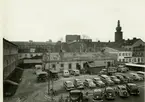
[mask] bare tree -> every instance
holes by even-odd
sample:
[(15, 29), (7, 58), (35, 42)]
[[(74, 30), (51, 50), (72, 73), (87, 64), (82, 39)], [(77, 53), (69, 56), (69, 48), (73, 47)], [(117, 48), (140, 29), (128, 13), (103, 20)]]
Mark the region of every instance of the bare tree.
[(90, 39), (90, 37), (84, 34), (80, 36), (82, 37), (80, 38), (85, 39)]

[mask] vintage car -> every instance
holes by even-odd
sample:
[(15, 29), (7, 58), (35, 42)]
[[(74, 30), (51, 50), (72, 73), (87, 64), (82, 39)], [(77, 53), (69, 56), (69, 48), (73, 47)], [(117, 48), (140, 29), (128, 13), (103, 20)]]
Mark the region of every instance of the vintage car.
[(79, 89), (83, 89), (84, 88), (84, 84), (83, 84), (82, 80), (78, 79), (74, 79), (74, 86)]
[(100, 75), (101, 80), (107, 85), (112, 86), (114, 85), (114, 83), (110, 78), (109, 76), (105, 75)]
[(110, 78), (113, 82), (114, 81), (115, 84), (119, 84), (120, 82), (120, 80), (115, 76), (110, 76)]
[(103, 81), (102, 82), (100, 78), (94, 78), (92, 79), (95, 84), (100, 87), (105, 87), (105, 83)]
[(39, 82), (43, 82), (47, 81), (48, 77), (48, 73), (43, 71), (39, 72), (40, 73), (37, 72), (36, 76), (37, 74), (37, 81)]
[(75, 69), (76, 70), (70, 70), (70, 74), (75, 76), (79, 76), (80, 75), (80, 71)]
[(116, 94), (115, 96), (115, 90), (111, 87), (106, 87), (104, 91), (105, 98), (108, 99), (115, 99)]
[(118, 85), (116, 88), (116, 90), (117, 94), (121, 97), (129, 97), (129, 94), (126, 88), (126, 86), (122, 85)]
[(136, 81), (140, 81), (145, 80), (137, 74), (135, 73), (130, 73), (130, 77), (134, 80)]
[(92, 79), (85, 79), (84, 84), (85, 86), (91, 88), (95, 88), (96, 86), (96, 85), (93, 81)]
[(134, 95), (139, 95), (140, 93), (139, 89), (136, 84), (132, 83), (128, 83), (127, 85), (126, 83), (127, 92), (128, 90), (129, 94)]
[(126, 75), (122, 74), (121, 75), (122, 77), (128, 81), (126, 82), (133, 82), (133, 79)]
[(127, 83), (128, 82), (127, 79), (123, 78), (123, 76), (118, 74), (119, 75), (115, 75), (119, 80), (120, 78), (120, 83)]
[(129, 71), (129, 69), (125, 67), (120, 67), (116, 70), (119, 72), (125, 73), (125, 72)]
[(71, 81), (65, 81), (63, 84), (65, 89), (68, 91), (73, 90), (75, 88), (73, 82)]
[(95, 89), (93, 92), (93, 99), (96, 100), (102, 100), (104, 95), (104, 94), (102, 89)]
[(83, 102), (83, 93), (79, 90), (71, 90), (69, 93), (69, 102)]

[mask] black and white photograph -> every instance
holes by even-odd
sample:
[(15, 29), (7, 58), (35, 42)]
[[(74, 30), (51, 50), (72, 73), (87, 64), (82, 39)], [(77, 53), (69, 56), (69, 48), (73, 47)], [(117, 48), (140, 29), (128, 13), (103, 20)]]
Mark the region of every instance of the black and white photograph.
[(1, 88), (3, 102), (144, 102), (144, 96), (145, 86), (144, 84), (145, 72), (145, 1), (144, 0), (3, 0), (2, 7), (2, 25), (0, 30), (2, 33), (2, 56), (1, 69), (2, 73)]

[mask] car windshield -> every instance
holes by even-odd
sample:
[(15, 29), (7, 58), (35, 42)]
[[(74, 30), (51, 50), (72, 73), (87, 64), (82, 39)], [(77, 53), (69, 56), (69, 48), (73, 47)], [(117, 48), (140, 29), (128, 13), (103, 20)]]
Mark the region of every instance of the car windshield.
[(130, 85), (131, 89), (137, 89), (137, 86), (135, 85)]
[(76, 97), (75, 98), (80, 96), (80, 93), (76, 93), (78, 92), (74, 93), (70, 93), (71, 98), (72, 97)]
[(120, 89), (125, 90), (127, 89), (123, 87)]
[(100, 78), (95, 78), (95, 81), (100, 81)]
[(108, 92), (114, 92), (114, 90), (109, 88), (105, 90)]
[(118, 79), (114, 76), (112, 76), (113, 79)]

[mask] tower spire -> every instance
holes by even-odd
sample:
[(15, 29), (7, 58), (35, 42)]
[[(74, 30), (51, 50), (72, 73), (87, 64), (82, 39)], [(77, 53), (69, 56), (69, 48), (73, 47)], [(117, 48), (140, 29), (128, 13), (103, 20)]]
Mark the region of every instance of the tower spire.
[(120, 20), (118, 20), (118, 27), (120, 27)]

